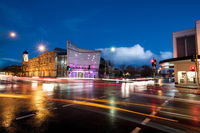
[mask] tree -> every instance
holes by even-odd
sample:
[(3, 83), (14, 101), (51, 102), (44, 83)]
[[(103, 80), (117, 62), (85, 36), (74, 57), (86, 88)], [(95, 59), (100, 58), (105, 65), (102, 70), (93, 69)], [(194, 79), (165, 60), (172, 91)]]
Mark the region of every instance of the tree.
[(143, 65), (141, 71), (141, 76), (143, 77), (147, 77), (152, 76), (152, 70), (149, 66), (145, 65)]

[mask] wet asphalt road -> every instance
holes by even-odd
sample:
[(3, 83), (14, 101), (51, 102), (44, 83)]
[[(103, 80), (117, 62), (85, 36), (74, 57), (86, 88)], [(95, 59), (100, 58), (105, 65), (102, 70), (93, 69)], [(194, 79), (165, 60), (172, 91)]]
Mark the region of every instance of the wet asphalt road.
[(10, 82), (1, 82), (0, 87), (0, 133), (46, 133), (53, 132), (64, 133), (69, 132), (106, 133), (131, 133), (168, 132), (172, 133), (179, 132), (192, 132), (190, 133), (200, 132), (200, 96), (197, 91), (185, 89), (176, 88), (171, 84), (161, 86), (157, 85), (143, 85), (145, 84), (140, 82), (128, 83), (120, 83), (97, 80), (74, 80), (70, 79), (60, 82), (34, 81), (36, 80), (26, 81), (13, 80)]

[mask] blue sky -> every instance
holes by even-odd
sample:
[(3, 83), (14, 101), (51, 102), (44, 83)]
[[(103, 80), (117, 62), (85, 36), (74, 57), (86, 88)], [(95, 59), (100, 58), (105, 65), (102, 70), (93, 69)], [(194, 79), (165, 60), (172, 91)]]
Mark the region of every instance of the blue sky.
[[(136, 47), (142, 49), (143, 51), (141, 56), (147, 56), (143, 53), (148, 53), (148, 58), (142, 58), (136, 63), (145, 64), (153, 56), (160, 58), (164, 53), (168, 52), (166, 58), (171, 56), (169, 52), (172, 52), (172, 32), (187, 29), (194, 28), (195, 21), (200, 19), (200, 1), (194, 0), (187, 1), (181, 0), (103, 0), (0, 0), (0, 66), (5, 65), (6, 62), (20, 62), (22, 58), (22, 53), (24, 50), (28, 50), (31, 58), (40, 54), (37, 50), (38, 43), (42, 42), (47, 45), (48, 50), (52, 50), (56, 47), (66, 48), (66, 41), (70, 40), (78, 46), (82, 48), (91, 49), (102, 49), (105, 57), (109, 59), (110, 56), (105, 56), (113, 53), (106, 54), (107, 49), (113, 46), (117, 47), (118, 49), (123, 48), (131, 49), (137, 51)], [(8, 31), (15, 31), (17, 34), (17, 38), (13, 39), (8, 37)], [(130, 56), (122, 56), (120, 57), (128, 58)], [(135, 64), (132, 58), (131, 64)], [(134, 58), (137, 56), (132, 56), (130, 57)], [(130, 63), (128, 61), (122, 63)], [(131, 53), (132, 51), (126, 51)], [(113, 56), (114, 59), (117, 56)]]

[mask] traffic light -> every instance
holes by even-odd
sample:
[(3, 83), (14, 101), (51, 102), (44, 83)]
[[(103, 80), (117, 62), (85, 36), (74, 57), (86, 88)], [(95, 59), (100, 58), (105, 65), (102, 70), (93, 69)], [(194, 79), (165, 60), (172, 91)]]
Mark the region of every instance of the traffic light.
[(154, 59), (151, 59), (152, 67), (156, 67), (156, 59), (152, 58)]
[(152, 58), (154, 59), (151, 59), (152, 66), (153, 76), (154, 78), (156, 74), (156, 59)]
[(73, 69), (69, 66), (67, 66), (67, 71), (71, 71)]

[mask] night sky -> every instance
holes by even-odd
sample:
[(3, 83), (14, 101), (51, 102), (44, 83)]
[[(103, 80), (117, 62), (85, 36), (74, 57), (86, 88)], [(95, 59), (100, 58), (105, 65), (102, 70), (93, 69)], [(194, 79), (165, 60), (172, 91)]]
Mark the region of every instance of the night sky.
[[(87, 49), (99, 49), (103, 50), (103, 56), (108, 59), (118, 57), (126, 58), (125, 63), (124, 61), (118, 63), (135, 64), (144, 64), (153, 56), (161, 59), (170, 58), (172, 55), (172, 32), (193, 28), (195, 25), (195, 21), (200, 19), (200, 1), (196, 0), (185, 1), (183, 0), (54, 0), (0, 0), (0, 67), (4, 66), (10, 63), (19, 63), (22, 59), (22, 52), (27, 49), (31, 58), (40, 54), (37, 49), (38, 44), (42, 42), (46, 45), (49, 51), (53, 50), (55, 47), (66, 48), (66, 41), (70, 40), (79, 47)], [(117, 52), (121, 50), (125, 53), (135, 53), (139, 48), (141, 52), (133, 56), (132, 54), (126, 55), (119, 55), (111, 57), (107, 55), (113, 54), (115, 53), (105, 53), (110, 51), (107, 49), (115, 45)], [(7, 35), (11, 31), (15, 31), (18, 35), (14, 40)], [(142, 57), (148, 55), (147, 58), (145, 58), (133, 59), (138, 56)], [(168, 52), (166, 56), (161, 54)], [(114, 59), (109, 59), (114, 61), (118, 62)]]

